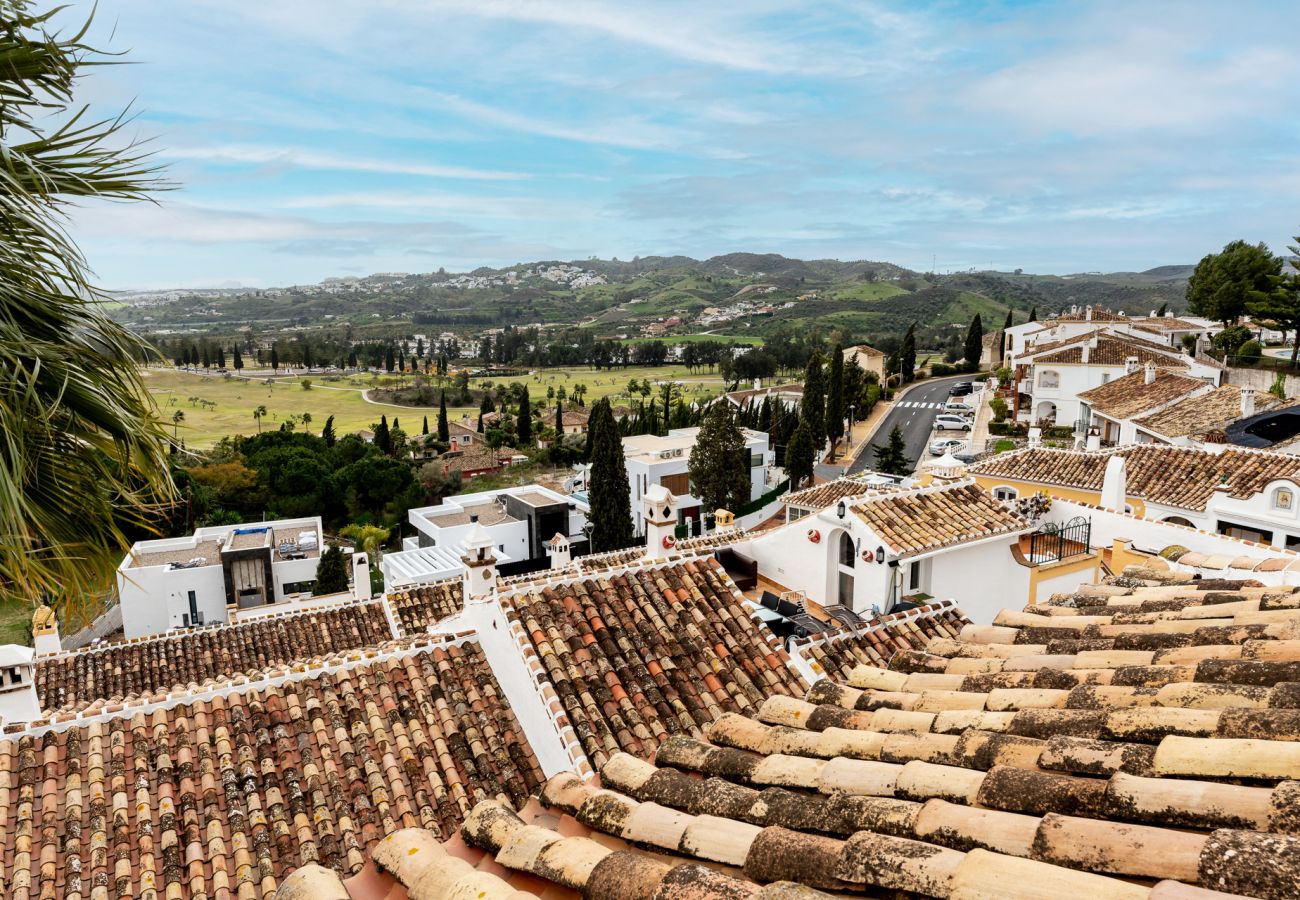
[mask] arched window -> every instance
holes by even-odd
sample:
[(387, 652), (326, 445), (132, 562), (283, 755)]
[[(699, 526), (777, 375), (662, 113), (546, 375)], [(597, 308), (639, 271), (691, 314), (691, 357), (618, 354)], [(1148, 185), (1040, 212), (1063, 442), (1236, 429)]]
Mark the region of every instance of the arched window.
[(1279, 488), (1274, 491), (1272, 504), (1273, 508), (1278, 510), (1289, 511), (1294, 508), (1294, 495), (1292, 490), (1288, 488)]
[(853, 539), (849, 532), (845, 531), (840, 533), (839, 546), (839, 559), (840, 565), (848, 567), (853, 567), (855, 563), (855, 548)]
[(1059, 373), (1054, 370), (1044, 370), (1039, 373), (1038, 380), (1038, 388), (1051, 389), (1059, 388)]

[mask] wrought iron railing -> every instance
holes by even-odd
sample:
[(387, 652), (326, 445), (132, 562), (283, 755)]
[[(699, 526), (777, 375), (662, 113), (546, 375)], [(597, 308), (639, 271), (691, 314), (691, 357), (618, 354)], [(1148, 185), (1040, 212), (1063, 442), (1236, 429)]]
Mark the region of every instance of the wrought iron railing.
[(1091, 521), (1082, 517), (1078, 516), (1061, 525), (1049, 522), (1029, 535), (1030, 546), (1029, 551), (1030, 560), (1036, 564), (1059, 561), (1074, 556), (1088, 553), (1090, 549)]

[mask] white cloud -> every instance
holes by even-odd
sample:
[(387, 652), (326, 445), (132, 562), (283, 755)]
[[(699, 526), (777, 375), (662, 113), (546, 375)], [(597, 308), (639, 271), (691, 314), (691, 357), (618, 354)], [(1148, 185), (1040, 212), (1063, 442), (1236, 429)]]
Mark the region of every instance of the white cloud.
[(519, 180), (531, 177), (524, 173), (346, 156), (298, 148), (242, 144), (218, 144), (220, 145), (170, 147), (158, 150), (158, 155), (164, 158), (233, 164), (278, 165), (309, 169), (407, 175), (423, 177), (473, 180)]

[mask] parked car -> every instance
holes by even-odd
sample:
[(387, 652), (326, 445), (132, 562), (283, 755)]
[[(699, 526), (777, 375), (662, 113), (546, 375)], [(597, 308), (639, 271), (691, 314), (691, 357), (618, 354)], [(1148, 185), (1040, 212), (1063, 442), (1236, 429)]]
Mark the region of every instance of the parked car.
[(960, 440), (952, 439), (940, 439), (931, 443), (929, 447), (929, 453), (933, 456), (942, 456), (946, 453), (950, 452), (955, 453), (965, 448), (965, 442)]
[(978, 461), (980, 455), (972, 450), (964, 450), (960, 452), (953, 451), (953, 456), (959, 461), (968, 465)]
[(940, 414), (934, 418), (933, 428), (938, 429), (968, 431), (972, 430), (972, 421), (962, 416), (954, 414)]
[(973, 393), (974, 387), (972, 382), (959, 382), (950, 387), (949, 391), (949, 395), (954, 397), (967, 395)]
[(944, 407), (944, 411), (959, 414), (973, 414), (975, 411), (975, 407), (967, 403), (956, 401), (948, 401)]

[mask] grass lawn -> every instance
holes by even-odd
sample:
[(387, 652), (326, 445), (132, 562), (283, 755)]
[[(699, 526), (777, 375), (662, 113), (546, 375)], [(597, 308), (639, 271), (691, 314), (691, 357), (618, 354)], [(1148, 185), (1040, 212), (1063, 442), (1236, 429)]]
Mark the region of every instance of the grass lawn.
[(997, 454), (1010, 451), (1015, 449), (1015, 445), (1014, 441), (1003, 439), (996, 442), (994, 446), (994, 453)]
[(33, 614), (33, 609), (30, 604), (18, 601), (12, 601), (0, 604), (0, 644), (14, 644), (27, 645), (29, 640), (26, 631)]
[(862, 282), (845, 287), (838, 287), (826, 292), (827, 296), (840, 300), (850, 300), (873, 301), (908, 293), (893, 283), (881, 282)]
[[(185, 415), (175, 430), (188, 446), (198, 449), (210, 447), (224, 436), (257, 434), (258, 424), (252, 412), (263, 404), (268, 412), (261, 422), (261, 429), (273, 429), (290, 416), (311, 413), (310, 431), (317, 433), (331, 414), (335, 417), (335, 431), (340, 435), (363, 429), (378, 421), (381, 414), (401, 419), (403, 428), (412, 434), (421, 430), (423, 416), (428, 415), (433, 429), (438, 407), (395, 406), (368, 402), (362, 394), (367, 389), (386, 386), (415, 376), (342, 376), (327, 382), (322, 375), (311, 375), (312, 388), (303, 390), (300, 376), (280, 376), (266, 383), (269, 371), (242, 377), (200, 374), (153, 367), (145, 372), (145, 383), (166, 420), (178, 410)], [(527, 384), (533, 404), (547, 405), (546, 388), (564, 386), (569, 393), (579, 382), (587, 386), (586, 404), (609, 395), (615, 404), (627, 402), (626, 389), (629, 379), (682, 382), (687, 400), (709, 398), (722, 390), (722, 379), (715, 373), (691, 373), (681, 365), (596, 372), (584, 366), (540, 370), (535, 374), (506, 379)], [(454, 422), (464, 415), (476, 420), (477, 408), (449, 407), (449, 418)], [(473, 386), (480, 387), (484, 380), (478, 379)]]

